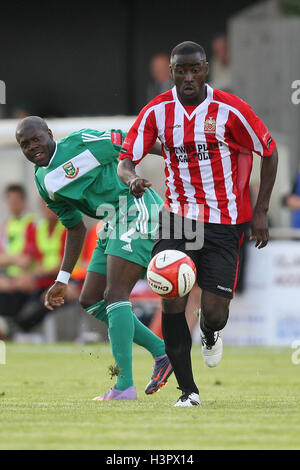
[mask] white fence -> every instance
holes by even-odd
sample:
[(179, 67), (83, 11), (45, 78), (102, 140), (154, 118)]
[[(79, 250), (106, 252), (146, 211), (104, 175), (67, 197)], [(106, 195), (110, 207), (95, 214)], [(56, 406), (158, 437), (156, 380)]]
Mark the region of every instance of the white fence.
[[(19, 182), (24, 184), (28, 190), (29, 202), (29, 206), (31, 210), (38, 210), (39, 206), (39, 197), (33, 181), (33, 168), (32, 164), (26, 161), (15, 140), (15, 131), (18, 121), (16, 120), (0, 120), (0, 161), (1, 165), (0, 178), (0, 193), (3, 193), (3, 190), (8, 183)], [(277, 227), (285, 227), (289, 225), (289, 212), (281, 207), (281, 201), (282, 195), (287, 193), (290, 188), (290, 150), (283, 136), (275, 134), (274, 137), (277, 143), (280, 157), (277, 179), (275, 185), (272, 196), (270, 210), (270, 215), (273, 225)], [(135, 120), (135, 117), (121, 116), (111, 116), (109, 117), (90, 117), (59, 119), (51, 119), (47, 120), (49, 128), (53, 131), (54, 137), (57, 140), (65, 136), (74, 131), (84, 128), (95, 128), (101, 130), (105, 130), (110, 128), (121, 129), (127, 132)], [(164, 175), (164, 164), (163, 159), (157, 156), (147, 156), (138, 166), (138, 172), (152, 181), (153, 187), (163, 196), (165, 192)], [(252, 184), (257, 185), (259, 180), (260, 166), (260, 157), (255, 155), (251, 180)], [(6, 216), (6, 208), (0, 195), (0, 222)]]
[(223, 338), (226, 343), (243, 345), (248, 344), (254, 344), (284, 346), (291, 346), (293, 341), (300, 339), (300, 240), (273, 240), (262, 250), (255, 249), (254, 244), (248, 247), (248, 253), (246, 269), (245, 291), (235, 297), (231, 304), (229, 321), (223, 332)]

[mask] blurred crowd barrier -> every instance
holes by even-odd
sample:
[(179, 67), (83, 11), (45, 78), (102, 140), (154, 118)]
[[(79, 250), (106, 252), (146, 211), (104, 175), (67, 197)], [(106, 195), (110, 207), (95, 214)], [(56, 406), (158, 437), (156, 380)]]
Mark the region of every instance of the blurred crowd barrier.
[(300, 305), (299, 301), (300, 283), (300, 229), (271, 229), (271, 235), (272, 239), (263, 250), (254, 249), (254, 245), (248, 245), (247, 267), (245, 275), (245, 287), (243, 293), (237, 295), (231, 304), (229, 321), (222, 334), (225, 343), (229, 344), (250, 345), (254, 344), (259, 345), (291, 346), (292, 342), (300, 339)]

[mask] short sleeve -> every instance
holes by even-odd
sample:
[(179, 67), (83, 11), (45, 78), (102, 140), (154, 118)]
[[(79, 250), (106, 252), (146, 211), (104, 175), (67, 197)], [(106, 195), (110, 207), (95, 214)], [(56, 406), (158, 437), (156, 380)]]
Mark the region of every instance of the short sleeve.
[(271, 156), (276, 145), (276, 144), (262, 120), (258, 117), (247, 103), (240, 100), (241, 103), (238, 109), (230, 111), (231, 115), (230, 124), (230, 130), (233, 140), (242, 147), (244, 147), (264, 157), (267, 156)]
[(126, 158), (130, 158), (133, 164), (138, 164), (151, 150), (157, 138), (158, 133), (154, 107), (145, 107), (140, 113), (137, 119), (129, 131), (120, 151), (119, 159), (122, 160)]
[(122, 130), (117, 129), (111, 129), (104, 132), (92, 129), (83, 129), (80, 131), (82, 142), (84, 145), (94, 156), (102, 165), (108, 164), (117, 159), (126, 135)]

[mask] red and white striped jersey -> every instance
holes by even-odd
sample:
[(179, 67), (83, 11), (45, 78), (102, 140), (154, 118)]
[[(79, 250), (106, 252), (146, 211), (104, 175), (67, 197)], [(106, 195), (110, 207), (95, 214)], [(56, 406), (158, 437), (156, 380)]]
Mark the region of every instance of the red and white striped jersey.
[(249, 196), (249, 180), (252, 167), (252, 151), (264, 157), (271, 155), (276, 145), (263, 122), (258, 118), (248, 104), (236, 96), (210, 87), (206, 84), (207, 98), (192, 110), (182, 105), (177, 96), (176, 87), (156, 97), (142, 109), (136, 121), (129, 131), (123, 144), (119, 159), (130, 158), (134, 164), (139, 163), (146, 154), (150, 152), (157, 138), (161, 141), (163, 156), (165, 160), (166, 196), (165, 207), (175, 213), (194, 219), (201, 219), (205, 222), (227, 224), (238, 224), (251, 220), (252, 214)]

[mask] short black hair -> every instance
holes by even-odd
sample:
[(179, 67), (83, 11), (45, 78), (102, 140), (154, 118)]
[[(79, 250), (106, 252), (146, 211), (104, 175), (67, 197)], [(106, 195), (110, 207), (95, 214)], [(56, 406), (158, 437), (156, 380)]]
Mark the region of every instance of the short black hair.
[(24, 199), (25, 199), (27, 195), (26, 192), (25, 188), (23, 185), (15, 183), (7, 185), (4, 191), (5, 195), (12, 192), (17, 192), (21, 194)]
[(184, 41), (173, 48), (171, 52), (171, 60), (175, 55), (184, 54), (191, 54), (197, 52), (198, 52), (203, 56), (203, 60), (206, 60), (206, 54), (204, 48), (200, 45), (194, 42), (190, 41)]
[(28, 116), (21, 120), (18, 124), (16, 130), (16, 138), (18, 134), (23, 128), (23, 130), (27, 127), (36, 127), (36, 126), (43, 130), (43, 131), (48, 132), (49, 129), (47, 124), (45, 120), (38, 116)]

